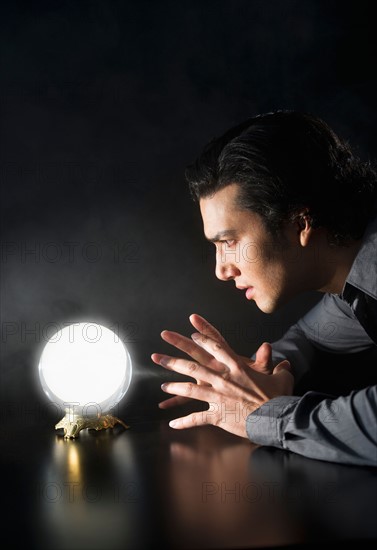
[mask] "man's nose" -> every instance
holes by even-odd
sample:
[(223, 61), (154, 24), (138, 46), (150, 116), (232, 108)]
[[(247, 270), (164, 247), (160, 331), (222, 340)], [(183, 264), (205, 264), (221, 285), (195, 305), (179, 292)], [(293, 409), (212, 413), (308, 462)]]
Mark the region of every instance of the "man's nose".
[(218, 257), (216, 262), (216, 266), (215, 273), (217, 278), (224, 281), (231, 280), (235, 278), (240, 272), (237, 266), (233, 263), (220, 261)]

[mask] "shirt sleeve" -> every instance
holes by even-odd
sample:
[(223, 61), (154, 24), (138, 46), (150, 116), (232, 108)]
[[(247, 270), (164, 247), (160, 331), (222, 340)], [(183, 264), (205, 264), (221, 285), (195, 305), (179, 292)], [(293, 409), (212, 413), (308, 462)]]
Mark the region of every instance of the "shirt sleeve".
[(347, 396), (337, 397), (315, 392), (308, 392), (301, 397), (291, 396), (283, 396), (271, 399), (248, 416), (246, 422), (247, 433), (250, 440), (257, 444), (285, 449), (310, 458), (353, 465), (377, 466), (377, 386), (370, 386), (361, 390), (352, 392)]
[[(247, 417), (246, 426), (249, 439), (255, 443), (290, 450), (307, 457), (350, 464), (369, 465), (377, 466), (377, 386), (369, 386), (344, 397), (337, 397), (317, 392), (308, 392), (301, 396), (281, 396), (267, 402)], [(288, 359), (292, 365), (296, 383), (311, 368), (317, 349), (340, 354), (361, 352), (375, 345), (356, 318), (351, 308), (337, 295), (325, 294), (319, 303), (286, 332), (282, 338), (272, 343), (273, 364), (276, 364), (284, 359)]]
[[(292, 366), (296, 384), (310, 368), (314, 359), (316, 349), (336, 353), (355, 353), (363, 351), (375, 345), (355, 316), (350, 306), (336, 295), (326, 293), (321, 300), (305, 315), (284, 334), (282, 338), (272, 343), (272, 358), (274, 366), (284, 359), (288, 359)], [(251, 359), (256, 359), (254, 354)]]

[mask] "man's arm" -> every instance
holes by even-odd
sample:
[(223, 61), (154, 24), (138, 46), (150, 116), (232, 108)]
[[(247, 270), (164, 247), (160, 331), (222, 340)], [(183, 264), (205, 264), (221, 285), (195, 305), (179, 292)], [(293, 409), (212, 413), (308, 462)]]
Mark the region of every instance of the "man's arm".
[[(269, 374), (248, 364), (232, 350), (225, 340), (218, 337), (218, 331), (213, 327), (208, 332), (209, 323), (205, 321), (202, 331), (198, 322), (200, 317), (194, 314), (189, 318), (198, 331), (197, 342), (178, 333), (166, 330), (161, 333), (163, 340), (188, 355), (190, 359), (155, 353), (151, 356), (153, 361), (167, 369), (187, 376), (197, 382), (165, 382), (161, 388), (166, 393), (177, 396), (207, 402), (209, 406), (208, 410), (196, 412), (173, 420), (168, 424), (178, 430), (208, 424), (212, 424), (241, 437), (247, 437), (256, 443), (288, 449), (305, 456), (329, 461), (363, 465), (377, 465), (376, 455), (377, 445), (376, 427), (377, 409), (376, 386), (368, 387), (344, 397), (337, 398), (326, 394), (310, 392), (301, 397), (293, 396), (294, 381), (289, 362), (285, 360), (276, 365)], [(357, 352), (372, 346), (371, 340), (361, 332), (362, 342), (354, 341), (356, 348), (350, 347), (346, 339), (347, 330), (340, 330), (341, 320), (343, 328), (347, 329), (347, 324), (340, 313), (336, 311), (339, 316), (339, 329), (327, 343), (322, 339), (317, 346), (341, 352), (349, 348)], [(356, 331), (358, 326), (351, 319)]]
[[(273, 398), (247, 417), (247, 432), (249, 439), (258, 444), (286, 449), (308, 457), (336, 462), (365, 465), (377, 465), (377, 386), (372, 386), (343, 397), (338, 397), (316, 392), (308, 392), (303, 397), (287, 396)], [(289, 360), (293, 368), (296, 383), (310, 369), (317, 349), (335, 353), (358, 353), (375, 345), (366, 333), (352, 312), (351, 308), (336, 296), (327, 294), (313, 309), (288, 330), (282, 338), (272, 344), (273, 365), (285, 359)]]
[(272, 399), (250, 414), (247, 418), (246, 426), (249, 439), (258, 444), (285, 449), (310, 458), (355, 465), (377, 466), (377, 386), (371, 386), (362, 390), (356, 391), (345, 397), (335, 397), (315, 392), (307, 392), (303, 397), (285, 396), (277, 397)]

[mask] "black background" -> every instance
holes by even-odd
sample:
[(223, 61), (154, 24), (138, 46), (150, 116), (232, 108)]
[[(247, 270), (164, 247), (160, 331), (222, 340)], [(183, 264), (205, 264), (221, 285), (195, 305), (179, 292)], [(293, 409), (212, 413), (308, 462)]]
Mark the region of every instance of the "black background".
[(304, 110), (320, 115), (353, 144), (364, 159), (374, 158), (376, 143), (376, 83), (373, 2), (317, 1), (312, 0), (100, 1), (1, 2), (1, 150), (1, 385), (3, 402), (40, 398), (40, 389), (36, 374), (41, 349), (56, 328), (80, 321), (103, 323), (117, 331), (128, 345), (134, 361), (135, 373), (159, 381), (164, 372), (149, 359), (152, 351), (172, 351), (160, 340), (160, 331), (166, 328), (190, 334), (189, 314), (197, 311), (215, 324), (238, 352), (251, 355), (262, 341), (278, 339), (290, 324), (320, 298), (315, 293), (302, 296), (274, 315), (264, 315), (238, 291), (214, 278), (214, 252), (204, 241), (198, 207), (191, 201), (184, 179), (184, 170), (210, 139), (249, 116), (281, 108)]

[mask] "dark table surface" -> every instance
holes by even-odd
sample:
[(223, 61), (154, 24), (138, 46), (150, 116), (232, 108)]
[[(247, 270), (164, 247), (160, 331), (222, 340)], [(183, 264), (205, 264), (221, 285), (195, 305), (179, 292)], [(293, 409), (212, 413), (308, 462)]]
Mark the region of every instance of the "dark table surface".
[(5, 372), (1, 405), (2, 539), (11, 548), (50, 550), (138, 549), (151, 548), (161, 543), (167, 548), (251, 548), (314, 544), (319, 542), (356, 541), (364, 546), (377, 541), (377, 469), (355, 467), (316, 461), (276, 449), (259, 447), (214, 427), (203, 427), (177, 432), (168, 426), (168, 420), (178, 414), (176, 410), (160, 411), (156, 405), (161, 398), (160, 380), (143, 375), (135, 381), (135, 387), (119, 409), (119, 415), (131, 427), (126, 431), (120, 426), (102, 432), (82, 431), (76, 440), (66, 441), (54, 432), (54, 424), (59, 419), (40, 396), (33, 401), (24, 387), (31, 380), (22, 382), (22, 373), (15, 368), (8, 380)]

